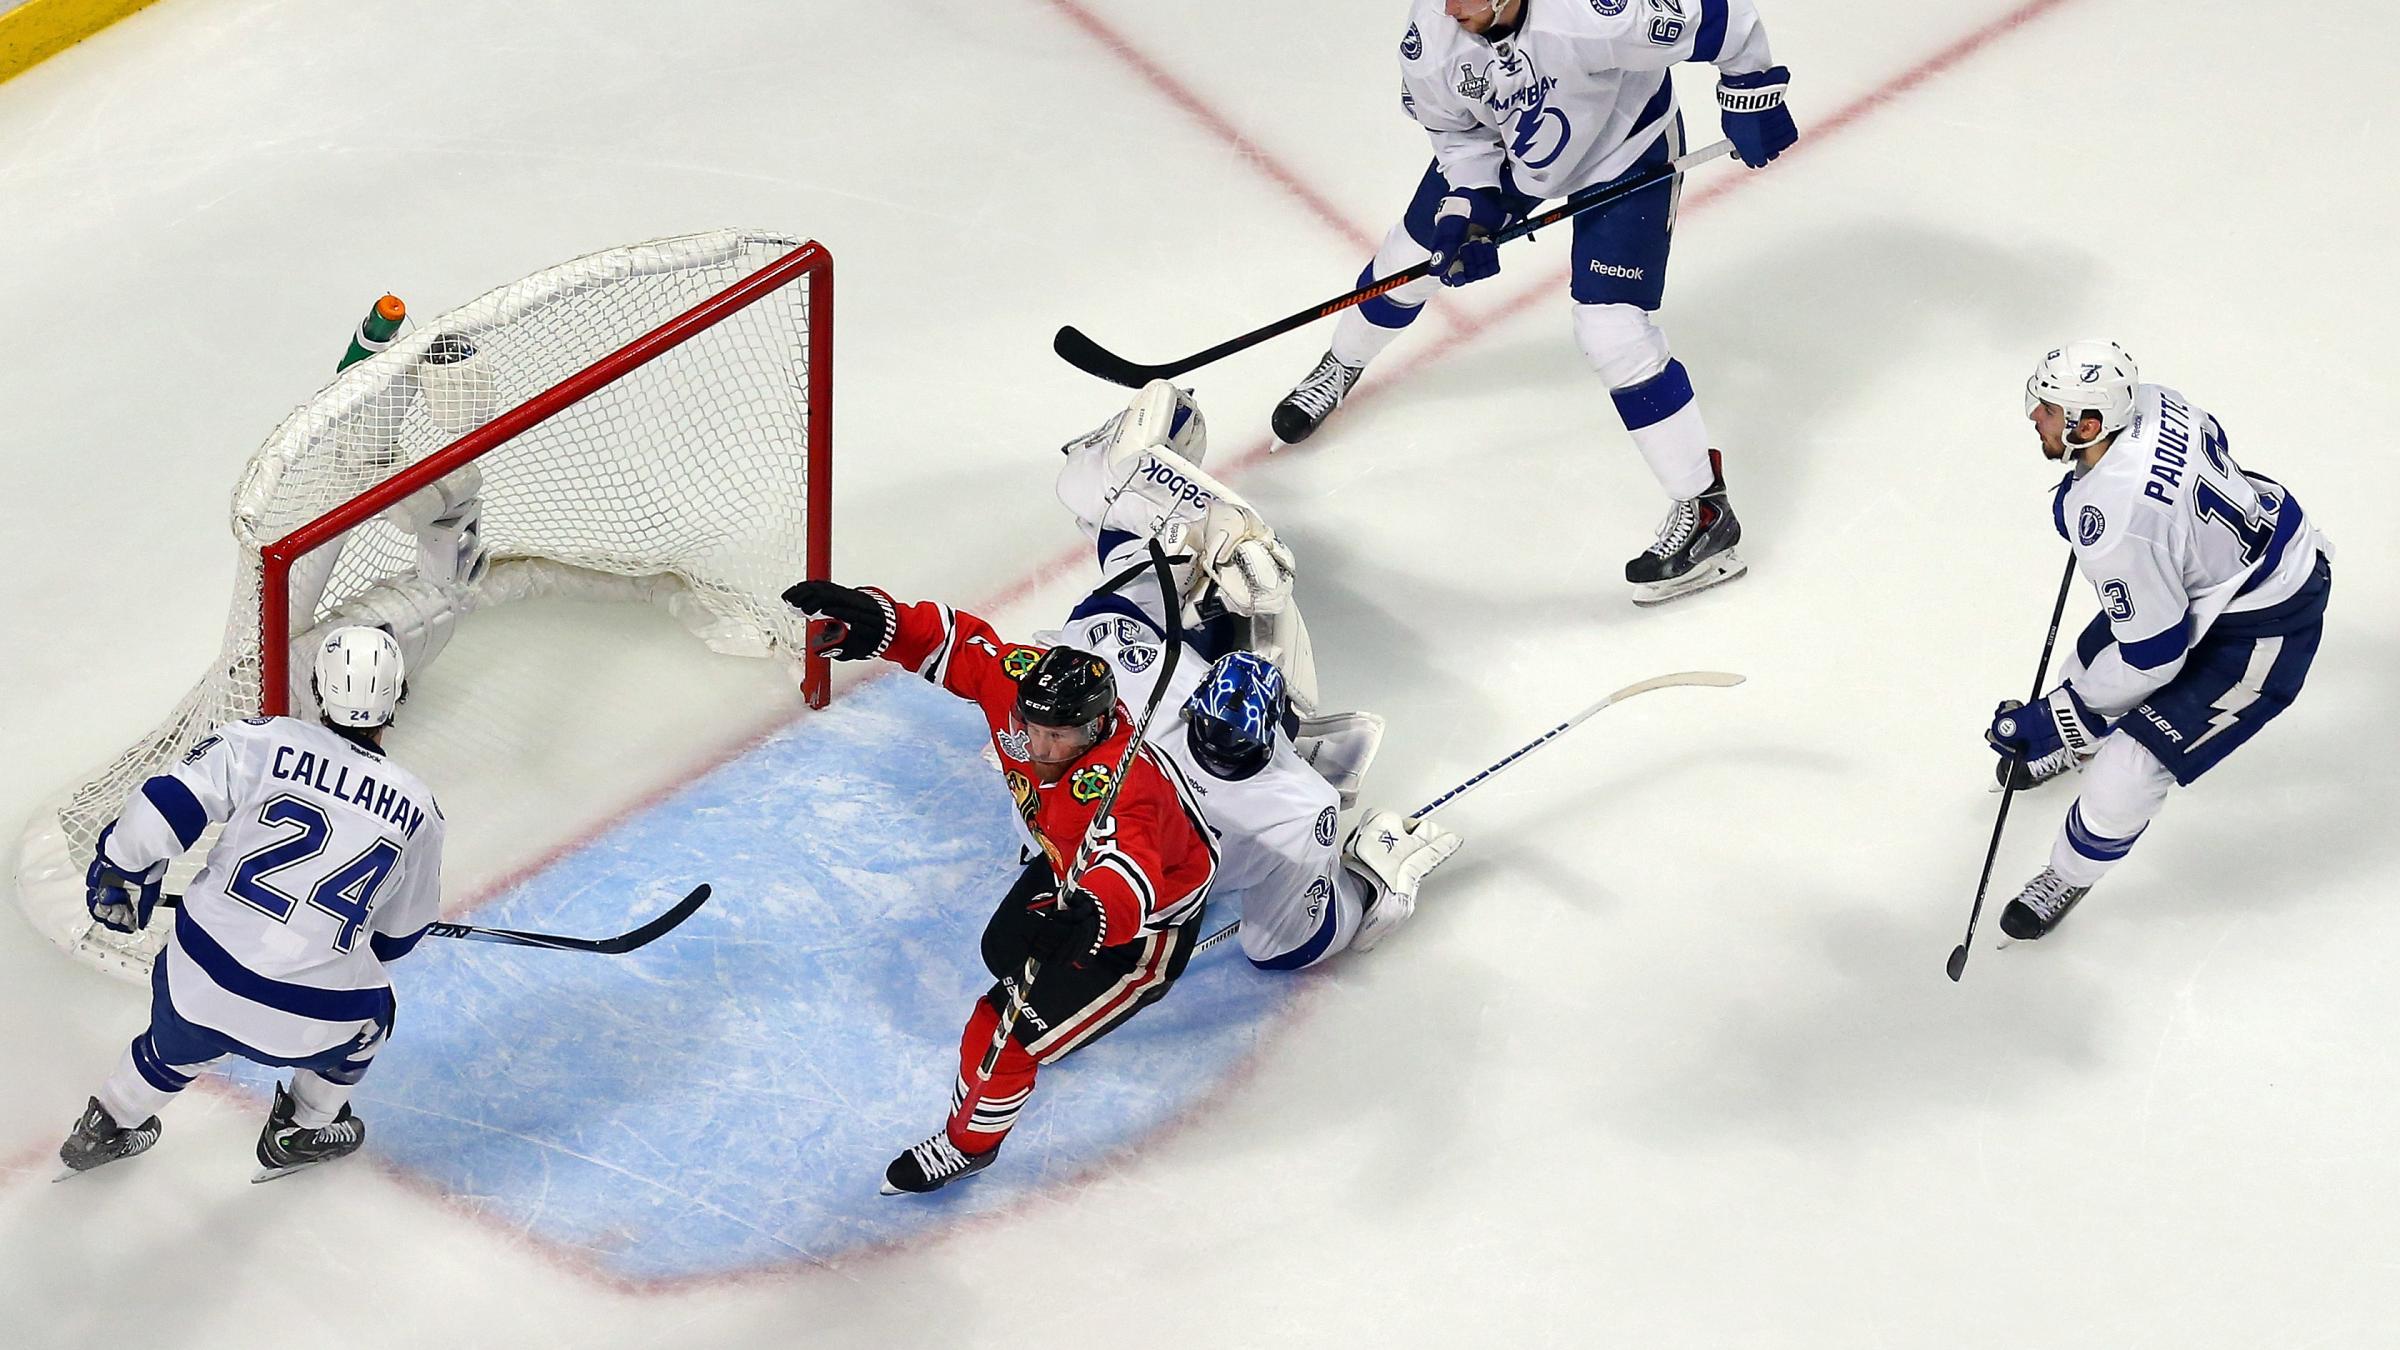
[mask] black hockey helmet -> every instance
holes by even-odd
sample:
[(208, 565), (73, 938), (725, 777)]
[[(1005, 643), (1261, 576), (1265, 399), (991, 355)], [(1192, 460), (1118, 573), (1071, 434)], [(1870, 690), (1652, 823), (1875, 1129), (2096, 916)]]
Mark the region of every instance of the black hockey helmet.
[(1109, 664), (1093, 653), (1066, 646), (1050, 647), (1019, 681), (1015, 706), (1018, 719), (1026, 724), (1060, 728), (1091, 727), (1095, 743), (1106, 736), (1106, 723), (1116, 704), (1116, 684)]

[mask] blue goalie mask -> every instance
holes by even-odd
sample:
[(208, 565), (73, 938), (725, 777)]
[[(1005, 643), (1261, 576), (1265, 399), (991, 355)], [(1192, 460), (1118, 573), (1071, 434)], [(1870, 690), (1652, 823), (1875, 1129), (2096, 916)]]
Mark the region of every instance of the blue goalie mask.
[(1183, 709), (1189, 725), (1188, 743), (1196, 760), (1211, 773), (1223, 779), (1244, 779), (1263, 769), (1271, 757), (1276, 729), (1286, 715), (1287, 699), (1285, 677), (1271, 662), (1249, 652), (1236, 652), (1217, 659)]

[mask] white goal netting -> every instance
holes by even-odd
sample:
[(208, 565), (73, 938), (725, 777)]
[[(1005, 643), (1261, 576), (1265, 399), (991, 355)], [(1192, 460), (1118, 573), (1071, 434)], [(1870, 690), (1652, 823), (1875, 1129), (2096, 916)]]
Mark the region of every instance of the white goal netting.
[[(38, 931), (87, 962), (127, 977), (144, 977), (167, 925), (127, 937), (92, 924), (83, 906), (83, 876), (98, 834), (142, 783), (219, 724), (265, 711), (308, 709), (308, 660), (296, 659), (281, 699), (267, 688), (268, 548), (333, 511), (344, 532), (291, 564), (287, 651), (330, 622), (382, 622), (402, 635), (417, 679), (464, 614), (527, 595), (563, 593), (661, 602), (717, 650), (800, 660), (806, 637), (777, 594), (825, 559), (826, 454), (830, 261), (817, 246), (770, 235), (718, 230), (589, 254), (510, 284), (413, 327), (387, 349), (347, 369), (282, 423), (245, 466), (231, 504), (239, 571), (222, 650), (166, 720), (27, 822), (14, 873), (19, 899)], [(411, 495), (388, 511), (360, 514), (360, 498), (394, 480)], [(502, 430), (556, 405), (556, 411), (475, 454), (466, 433)], [(196, 868), (206, 841), (169, 874), (173, 890)], [(598, 376), (606, 382), (572, 402), (560, 385)], [(755, 276), (733, 301), (769, 282), (759, 299), (733, 307), (725, 293)], [(804, 683), (821, 702), (821, 657)]]

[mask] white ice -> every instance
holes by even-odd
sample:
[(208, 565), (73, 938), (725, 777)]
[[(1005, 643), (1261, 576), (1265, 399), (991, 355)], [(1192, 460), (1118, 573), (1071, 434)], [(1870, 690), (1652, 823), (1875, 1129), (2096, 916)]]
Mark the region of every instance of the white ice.
[[(1657, 694), (1605, 714), (1450, 813), (1470, 843), (1397, 938), (1319, 974), (1247, 1078), (1097, 1178), (922, 1245), (784, 1274), (648, 1290), (612, 1284), (367, 1160), (259, 1191), (243, 1183), (249, 1106), (195, 1092), (151, 1157), (55, 1187), (49, 1153), (140, 1017), (140, 996), (0, 922), (0, 1338), (13, 1346), (461, 1345), (2354, 1346), (2388, 1344), (2400, 1307), (2395, 856), (2392, 577), (2394, 252), (2387, 7), (2112, 0), (1765, 2), (1805, 140), (1766, 174), (1712, 165), (1687, 197), (1665, 320), (1727, 457), (1753, 575), (1676, 607), (1636, 612), (1616, 576), (1664, 506), (1567, 331), (1561, 231), (1510, 251), (1500, 279), (1442, 301), (1305, 450), (1263, 457), (1266, 411), (1320, 350), (1312, 331), (1195, 374), (1219, 455), (1297, 550), (1328, 699), (1391, 719), (1373, 794), (1405, 804), (1447, 785), (1611, 687), (1679, 667), (1746, 672), (1741, 690)], [(1071, 597), (1050, 450), (1119, 400), (1047, 351), (1065, 321), (1142, 361), (1188, 352), (1346, 287), (1427, 156), (1395, 102), (1396, 0), (1160, 5), (1121, 0), (488, 5), (172, 0), (0, 87), (0, 506), (2, 824), (152, 723), (215, 650), (232, 571), (222, 509), (243, 456), (327, 376), (344, 331), (384, 288), (431, 311), (575, 253), (683, 230), (750, 223), (820, 238), (839, 259), (837, 573), (1037, 625)], [(1977, 951), (1962, 984), (1946, 981), (1996, 804), (1978, 731), (1994, 700), (2024, 694), (2061, 553), (2018, 386), (2040, 349), (2085, 332), (2112, 335), (2222, 418), (2244, 463), (2287, 482), (2341, 547), (2322, 657), (2296, 708), (2167, 813), (2051, 942)], [(662, 618), (557, 607), (474, 630), (411, 710), (453, 822), (452, 889), (464, 902), (796, 711), (774, 671), (702, 653)], [(1995, 905), (2044, 859), (2068, 789), (2020, 799), (1994, 877)], [(1697, 133), (1714, 134), (1705, 77), (1686, 82)]]

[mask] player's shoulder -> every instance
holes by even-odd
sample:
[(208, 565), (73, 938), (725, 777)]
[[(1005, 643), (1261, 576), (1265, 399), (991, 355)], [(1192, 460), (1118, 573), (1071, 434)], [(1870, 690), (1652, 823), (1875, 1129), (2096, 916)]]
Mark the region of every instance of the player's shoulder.
[(1552, 32), (1571, 37), (1613, 38), (1644, 29), (1653, 15), (1676, 22), (1677, 31), (1686, 19), (1685, 9), (1699, 9), (1699, 0), (1569, 0), (1531, 8), (1524, 24), (1528, 33)]
[(1398, 54), (1403, 70), (1430, 73), (1440, 69), (1452, 51), (1469, 39), (1459, 25), (1446, 14), (1444, 0), (1413, 0), (1407, 23), (1400, 40)]

